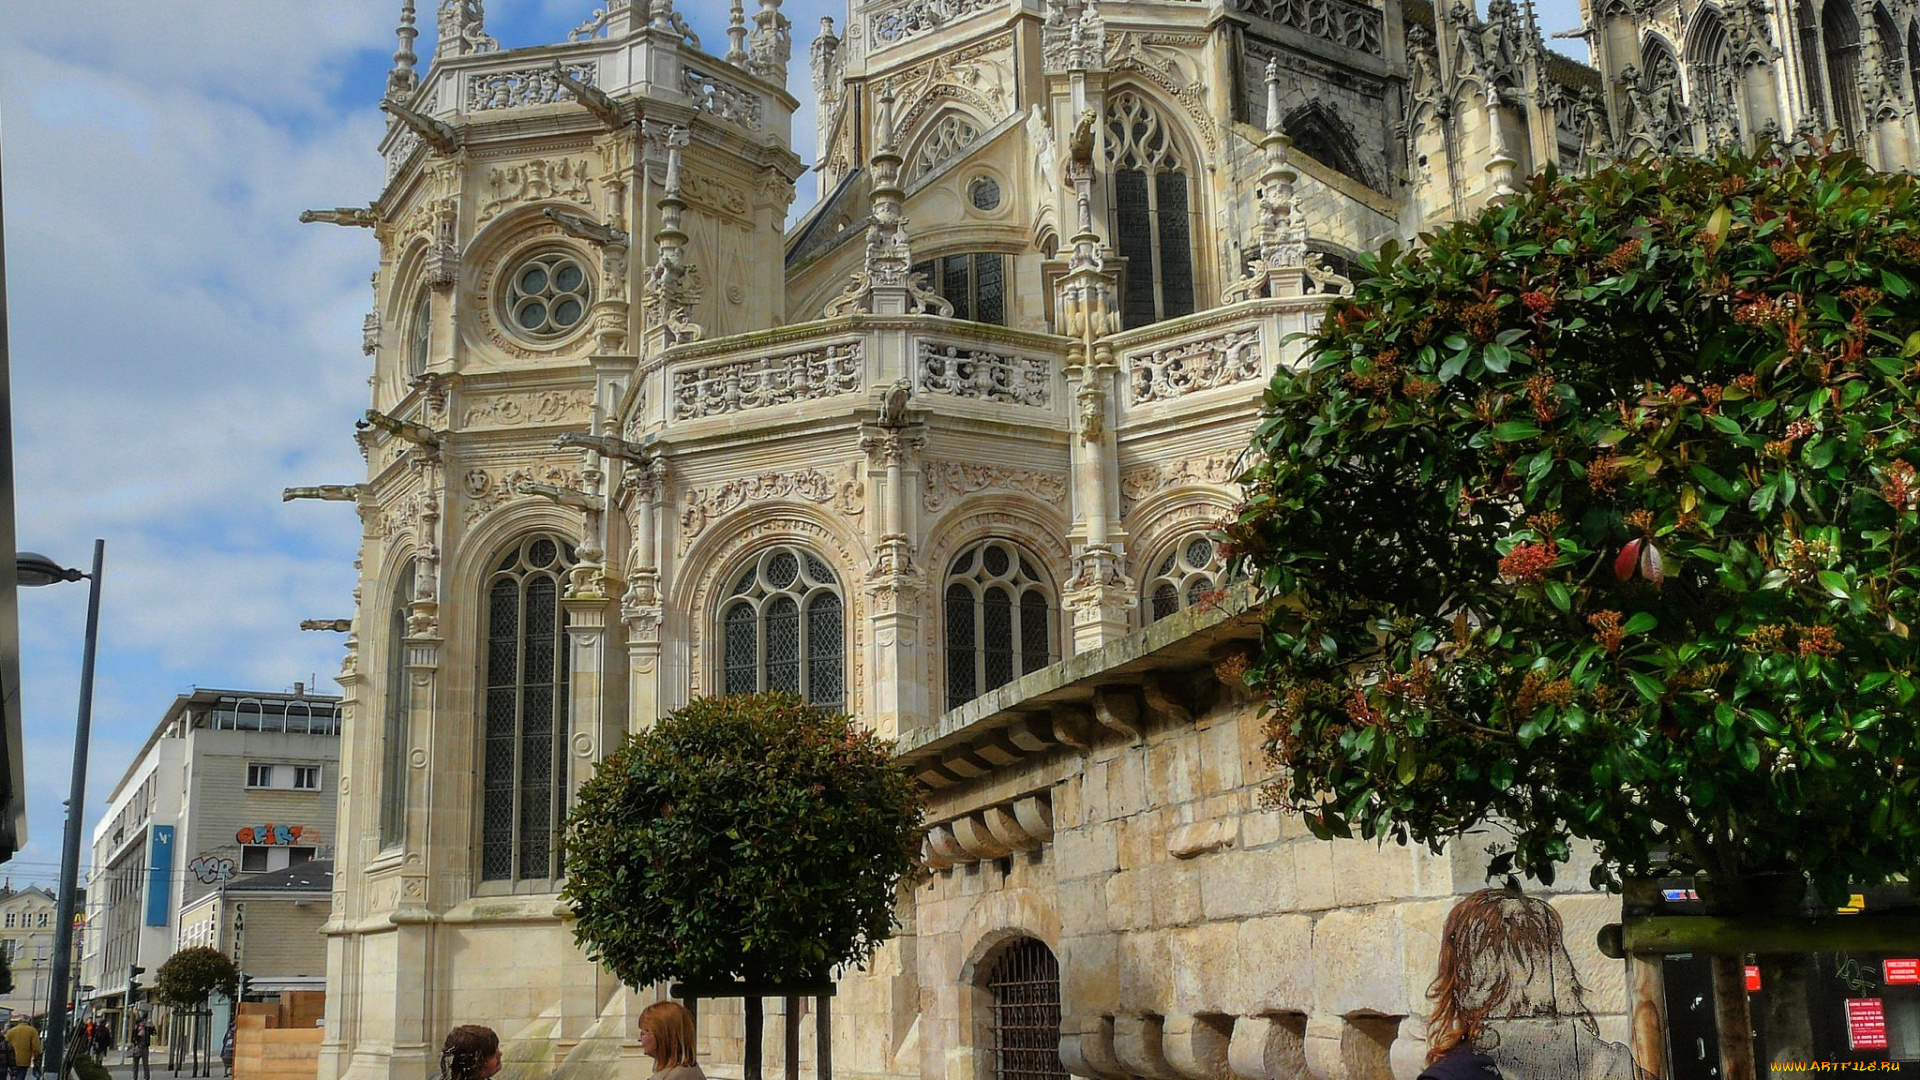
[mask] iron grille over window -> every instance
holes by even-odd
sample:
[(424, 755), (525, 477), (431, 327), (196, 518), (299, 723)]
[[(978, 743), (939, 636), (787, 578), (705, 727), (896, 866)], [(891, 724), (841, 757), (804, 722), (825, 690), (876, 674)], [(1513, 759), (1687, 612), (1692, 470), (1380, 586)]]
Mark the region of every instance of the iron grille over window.
[(488, 583), (485, 636), (484, 723), (481, 871), (482, 880), (550, 880), (560, 875), (556, 841), (565, 793), (562, 750), (568, 683), (565, 613), (559, 602), (563, 581), (575, 558), (573, 548), (550, 536), (534, 536), (523, 541), (501, 559)]
[(991, 1057), (994, 1080), (1068, 1080), (1059, 1056), (1061, 1010), (1059, 965), (1053, 953), (1041, 940), (1023, 937), (1007, 947), (991, 968), (986, 986), (990, 996)]
[(1238, 567), (1228, 568), (1215, 541), (1202, 534), (1194, 534), (1183, 539), (1160, 561), (1146, 587), (1148, 622), (1155, 622), (1206, 601), (1208, 597), (1241, 576)]
[(1195, 290), (1189, 216), (1191, 212), (1188, 173), (1161, 117), (1143, 97), (1125, 88), (1109, 96), (1107, 106), (1107, 153), (1112, 181), (1113, 233), (1122, 256), (1127, 259), (1123, 303), (1125, 327), (1132, 328), (1194, 312)]
[(915, 265), (914, 272), (922, 275), (934, 291), (954, 305), (954, 318), (1000, 325), (1006, 325), (1005, 301), (1005, 256), (993, 252), (945, 256)]
[(404, 837), (406, 796), (405, 787), (408, 728), (408, 699), (404, 642), (407, 632), (407, 622), (416, 582), (416, 564), (410, 560), (403, 570), (396, 585), (388, 627), (386, 695), (384, 715), (379, 830), (379, 843), (383, 849), (399, 844)]
[(1047, 666), (1052, 660), (1052, 625), (1054, 606), (1046, 583), (1034, 561), (1008, 542), (989, 540), (961, 553), (950, 568), (946, 590), (947, 708), (955, 708), (1018, 677)]
[(726, 694), (782, 691), (799, 695), (809, 703), (838, 709), (844, 702), (844, 608), (836, 576), (824, 561), (799, 547), (781, 546), (766, 551), (740, 572), (721, 614), (722, 682)]

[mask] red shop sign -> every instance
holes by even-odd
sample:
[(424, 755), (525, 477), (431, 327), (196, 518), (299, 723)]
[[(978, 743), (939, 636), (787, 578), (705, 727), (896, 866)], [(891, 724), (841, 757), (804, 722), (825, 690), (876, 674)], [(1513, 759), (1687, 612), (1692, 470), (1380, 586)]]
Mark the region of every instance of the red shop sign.
[(1762, 986), (1760, 967), (1756, 965), (1746, 965), (1745, 970), (1745, 976), (1746, 990), (1751, 993), (1760, 991)]
[(1882, 998), (1845, 999), (1850, 1049), (1855, 1051), (1866, 1050), (1884, 1050), (1888, 1048), (1886, 1027)]
[(1884, 981), (1889, 985), (1906, 984), (1920, 984), (1920, 958), (1890, 958), (1883, 961), (1883, 971)]

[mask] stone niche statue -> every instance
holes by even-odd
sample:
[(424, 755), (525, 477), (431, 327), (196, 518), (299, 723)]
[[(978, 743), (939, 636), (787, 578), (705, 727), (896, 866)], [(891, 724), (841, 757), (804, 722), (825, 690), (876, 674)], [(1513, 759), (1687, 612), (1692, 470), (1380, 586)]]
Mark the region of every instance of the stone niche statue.
[(1566, 944), (1560, 914), (1546, 901), (1509, 888), (1491, 888), (1468, 895), (1449, 913), (1443, 932), (1437, 975), (1428, 992), (1434, 1008), (1429, 1019), (1427, 1076), (1448, 1080), (1487, 1077), (1491, 1066), (1503, 1080), (1653, 1080), (1652, 1074), (1635, 1066), (1629, 1048), (1600, 1038)]

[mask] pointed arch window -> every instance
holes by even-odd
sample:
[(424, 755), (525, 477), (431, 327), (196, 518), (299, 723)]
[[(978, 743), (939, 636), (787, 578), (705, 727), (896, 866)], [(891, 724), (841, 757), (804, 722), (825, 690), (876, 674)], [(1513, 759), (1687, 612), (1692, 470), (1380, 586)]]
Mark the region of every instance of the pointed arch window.
[(1861, 111), (1858, 98), (1858, 84), (1862, 43), (1860, 25), (1851, 0), (1826, 0), (1822, 13), (1821, 35), (1833, 108), (1831, 120), (1846, 145), (1852, 145), (1861, 125)]
[(1688, 37), (1686, 54), (1692, 91), (1690, 102), (1697, 116), (1704, 121), (1710, 143), (1739, 135), (1739, 124), (1735, 106), (1735, 68), (1731, 61), (1729, 38), (1724, 21), (1714, 7), (1704, 6), (1699, 9)]
[(1810, 114), (1825, 123), (1830, 117), (1822, 81), (1823, 69), (1819, 20), (1817, 12), (1817, 0), (1796, 0), (1794, 7), (1795, 26), (1798, 39), (1802, 76), (1805, 86)]
[(803, 548), (784, 544), (762, 553), (736, 575), (729, 597), (721, 606), (720, 625), (723, 692), (729, 694), (779, 691), (795, 694), (812, 704), (838, 710), (845, 705), (845, 612), (838, 579), (826, 562)]
[(917, 179), (933, 172), (971, 146), (980, 137), (980, 130), (970, 117), (959, 113), (949, 112), (938, 119), (923, 141), (915, 154), (909, 173), (909, 179)]
[(955, 708), (1014, 679), (1048, 666), (1054, 659), (1053, 623), (1055, 606), (1050, 589), (1035, 560), (1010, 542), (988, 539), (960, 553), (950, 567), (944, 594), (947, 668), (947, 709)]
[(432, 328), (431, 321), (431, 290), (423, 288), (412, 310), (408, 330), (406, 361), (406, 373), (409, 381), (417, 379), (426, 373), (428, 367)]
[(1907, 62), (1907, 71), (1909, 78), (1912, 101), (1920, 105), (1920, 20), (1910, 24), (1906, 40)]
[(1162, 117), (1142, 95), (1128, 88), (1110, 94), (1105, 105), (1111, 234), (1121, 255), (1127, 260), (1122, 308), (1124, 325), (1131, 328), (1192, 313), (1195, 309), (1194, 260), (1191, 221), (1193, 211), (1189, 168)]
[(409, 682), (406, 671), (406, 638), (411, 604), (416, 586), (416, 562), (410, 560), (403, 569), (396, 584), (388, 621), (386, 689), (382, 739), (382, 760), (378, 834), (382, 850), (399, 845), (404, 839), (406, 820), (406, 779), (409, 727)]
[(1383, 187), (1357, 153), (1360, 141), (1352, 128), (1332, 106), (1322, 101), (1313, 101), (1292, 110), (1282, 118), (1282, 128), (1300, 152), (1341, 173), (1378, 190)]
[(1159, 561), (1144, 590), (1144, 608), (1148, 622), (1156, 622), (1186, 609), (1202, 605), (1222, 589), (1244, 575), (1237, 565), (1229, 566), (1215, 541), (1205, 533), (1192, 533), (1182, 538)]
[(568, 690), (566, 614), (560, 602), (565, 578), (577, 558), (572, 547), (557, 537), (543, 534), (525, 538), (497, 561), (486, 585), (482, 691), (483, 724), (480, 870), (482, 881), (550, 881), (560, 875), (558, 832), (566, 795), (563, 749)]

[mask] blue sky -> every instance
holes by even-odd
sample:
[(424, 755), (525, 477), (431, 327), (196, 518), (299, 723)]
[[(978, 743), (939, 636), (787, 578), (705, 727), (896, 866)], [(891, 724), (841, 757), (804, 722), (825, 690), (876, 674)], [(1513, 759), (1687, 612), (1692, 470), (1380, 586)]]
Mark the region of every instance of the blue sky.
[[(20, 547), (84, 566), (96, 535), (108, 543), (86, 820), (89, 834), (107, 795), (175, 695), (199, 686), (288, 690), (297, 681), (334, 693), (341, 637), (297, 630), (300, 619), (349, 616), (359, 522), (345, 504), (281, 503), (283, 486), (360, 480), (352, 423), (366, 406), (369, 365), (359, 346), (377, 248), (365, 231), (296, 224), (301, 209), (366, 203), (381, 183), (379, 100), (400, 0), (97, 0), (90, 4), (0, 3), (0, 95)], [(80, 584), (21, 591), (30, 842), (5, 870), (16, 886), (55, 881), (72, 746), (86, 589)], [(491, 0), (488, 27), (506, 48), (557, 41), (594, 12), (593, 0)], [(814, 123), (804, 53), (823, 14), (845, 23), (846, 0), (787, 0), (797, 37), (791, 89), (804, 103), (794, 129), (797, 151), (811, 160)], [(719, 0), (682, 0), (709, 50), (725, 51), (726, 4)], [(1546, 0), (1540, 14), (1548, 32), (1578, 25), (1576, 0)], [(435, 0), (422, 0), (422, 57), (430, 53)]]

